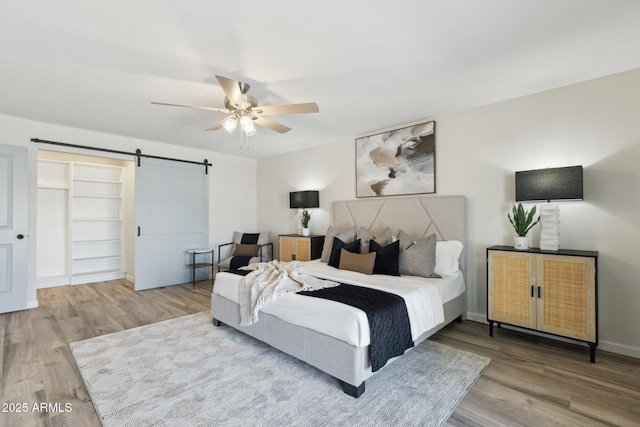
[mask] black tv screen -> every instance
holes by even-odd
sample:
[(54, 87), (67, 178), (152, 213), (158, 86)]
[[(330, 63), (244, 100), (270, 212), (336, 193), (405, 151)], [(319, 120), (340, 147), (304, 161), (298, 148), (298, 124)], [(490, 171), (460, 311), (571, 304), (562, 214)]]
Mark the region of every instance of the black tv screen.
[(572, 166), (570, 167), (552, 168), (536, 170), (520, 171), (515, 173), (516, 201), (559, 200), (565, 200), (570, 199), (579, 200), (583, 199), (583, 166)]

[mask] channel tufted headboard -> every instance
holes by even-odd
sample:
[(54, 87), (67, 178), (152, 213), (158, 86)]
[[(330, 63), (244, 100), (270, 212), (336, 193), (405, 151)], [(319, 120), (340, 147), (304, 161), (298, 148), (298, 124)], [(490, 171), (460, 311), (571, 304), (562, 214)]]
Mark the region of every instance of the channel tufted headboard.
[(461, 270), (465, 272), (466, 233), (465, 196), (424, 196), (422, 197), (409, 197), (377, 199), (365, 199), (333, 202), (333, 217), (334, 227), (342, 231), (349, 229), (353, 226), (366, 228), (374, 234), (381, 232), (388, 226), (395, 236), (398, 229), (404, 230), (412, 239), (417, 240), (435, 233), (438, 240), (459, 240), (465, 247), (459, 261)]

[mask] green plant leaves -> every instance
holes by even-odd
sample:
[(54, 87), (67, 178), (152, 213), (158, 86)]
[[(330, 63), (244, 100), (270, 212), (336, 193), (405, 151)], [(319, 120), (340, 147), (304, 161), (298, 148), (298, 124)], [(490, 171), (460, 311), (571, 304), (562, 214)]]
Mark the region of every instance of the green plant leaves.
[(523, 237), (527, 234), (529, 230), (539, 222), (539, 217), (533, 223), (534, 216), (537, 209), (534, 205), (530, 212), (526, 212), (521, 203), (516, 206), (515, 204), (512, 208), (512, 213), (513, 217), (508, 213), (508, 218), (518, 236)]
[(302, 213), (301, 223), (303, 227), (304, 228), (308, 228), (309, 223), (311, 218), (311, 213), (306, 209), (304, 209)]

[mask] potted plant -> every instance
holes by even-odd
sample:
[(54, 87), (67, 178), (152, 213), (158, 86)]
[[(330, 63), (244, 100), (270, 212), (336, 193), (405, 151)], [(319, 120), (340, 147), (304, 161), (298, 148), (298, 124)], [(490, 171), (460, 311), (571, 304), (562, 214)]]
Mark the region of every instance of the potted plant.
[(527, 250), (529, 247), (529, 239), (527, 236), (528, 231), (539, 222), (539, 218), (533, 221), (536, 210), (536, 205), (527, 213), (520, 202), (517, 206), (513, 206), (512, 211), (513, 219), (509, 213), (508, 217), (517, 235), (514, 239), (514, 248), (520, 250)]
[(301, 224), (303, 228), (302, 233), (303, 236), (308, 236), (310, 235), (309, 224), (311, 218), (311, 214), (307, 209), (303, 209), (302, 215), (301, 218)]

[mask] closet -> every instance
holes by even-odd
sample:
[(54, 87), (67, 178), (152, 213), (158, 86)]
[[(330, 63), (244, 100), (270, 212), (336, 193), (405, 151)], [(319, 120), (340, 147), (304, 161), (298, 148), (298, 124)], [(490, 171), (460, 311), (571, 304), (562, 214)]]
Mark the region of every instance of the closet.
[(131, 237), (126, 231), (131, 229), (133, 208), (132, 198), (133, 192), (130, 186), (132, 162), (113, 159), (40, 151), (38, 161), (38, 179), (37, 266), (38, 288), (74, 284), (88, 283), (125, 278), (127, 274), (127, 266), (133, 262), (126, 260)]

